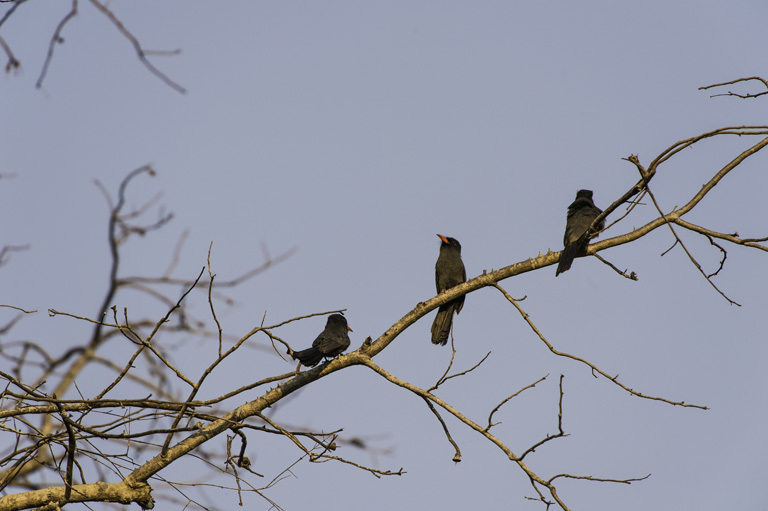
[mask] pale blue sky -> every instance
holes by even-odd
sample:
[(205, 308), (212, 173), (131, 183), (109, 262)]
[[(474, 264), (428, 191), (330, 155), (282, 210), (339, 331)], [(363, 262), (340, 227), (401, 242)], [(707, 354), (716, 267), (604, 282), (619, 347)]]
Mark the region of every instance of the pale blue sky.
[[(108, 207), (92, 180), (99, 179), (111, 192), (130, 170), (150, 162), (159, 175), (137, 180), (128, 193), (133, 205), (161, 190), (163, 206), (177, 215), (168, 227), (126, 247), (123, 275), (158, 274), (165, 270), (180, 232), (191, 231), (175, 276), (193, 278), (205, 262), (210, 241), (217, 278), (228, 279), (260, 263), (262, 242), (275, 254), (298, 247), (291, 259), (233, 292), (238, 304), (220, 314), (226, 332), (239, 337), (258, 324), (266, 310), (271, 321), (345, 307), (355, 348), (368, 336), (377, 337), (418, 302), (433, 296), (439, 232), (461, 240), (468, 277), (561, 247), (566, 208), (579, 188), (594, 189), (596, 204), (605, 207), (637, 180), (637, 171), (621, 159), (635, 152), (645, 164), (676, 141), (726, 125), (766, 124), (768, 99), (712, 98), (697, 87), (744, 76), (765, 75), (765, 2), (739, 1), (433, 2), (111, 2), (111, 7), (148, 49), (182, 49), (181, 55), (151, 61), (190, 92), (181, 96), (144, 70), (127, 41), (87, 2), (65, 30), (42, 90), (34, 88), (52, 30), (68, 9), (68, 2), (26, 2), (0, 29), (23, 68), (0, 79), (0, 173), (16, 175), (0, 182), (1, 243), (31, 246), (0, 270), (0, 301), (41, 311), (18, 325), (7, 339), (36, 339), (56, 353), (84, 330), (74, 321), (47, 317), (48, 307), (91, 316), (102, 299), (108, 261), (105, 238)], [(460, 370), (494, 352), (477, 372), (440, 390), (439, 395), (482, 423), (498, 400), (549, 373), (549, 379), (503, 408), (495, 432), (517, 453), (556, 428), (557, 379), (565, 373), (564, 426), (570, 436), (541, 447), (527, 463), (545, 478), (563, 471), (610, 478), (653, 476), (631, 486), (562, 481), (560, 494), (573, 510), (732, 509), (764, 511), (768, 505), (766, 428), (765, 253), (732, 247), (717, 284), (744, 307), (732, 307), (715, 293), (678, 248), (661, 258), (674, 239), (662, 229), (637, 242), (602, 253), (616, 265), (639, 273), (640, 282), (625, 281), (593, 258), (576, 260), (571, 271), (555, 279), (554, 266), (501, 283), (514, 296), (528, 296), (523, 306), (554, 346), (589, 359), (637, 391), (712, 407), (707, 412), (638, 400), (579, 365), (550, 355), (498, 291), (485, 289), (470, 295), (454, 327)], [(408, 475), (380, 480), (346, 466), (301, 464), (267, 494), (286, 509), (544, 509), (522, 498), (533, 493), (523, 473), (480, 436), (447, 419), (464, 459), (456, 466), (441, 428), (422, 401), (362, 368), (350, 368), (315, 384), (275, 410), (274, 420), (370, 438), (393, 453), (375, 458), (348, 446), (338, 453), (383, 469), (404, 467)], [(688, 219), (743, 236), (765, 236), (766, 155), (760, 154), (726, 179)], [(714, 140), (669, 162), (654, 180), (654, 192), (667, 210), (686, 201), (713, 173), (756, 140)], [(375, 360), (388, 371), (427, 388), (443, 373), (451, 353), (428, 342), (432, 314), (413, 326)], [(293, 367), (254, 349), (211, 382), (206, 397)], [(299, 455), (291, 442), (252, 435), (249, 454), (256, 470), (272, 477)], [(294, 347), (309, 344), (325, 323), (318, 317), (292, 326), (281, 333)], [(720, 257), (704, 239), (686, 234), (686, 243), (710, 272)], [(136, 294), (118, 295), (116, 304), (160, 317), (165, 311)], [(645, 223), (654, 213), (647, 206), (602, 237), (613, 236)], [(214, 497), (225, 509), (237, 506), (230, 493)], [(193, 297), (193, 309), (204, 315), (207, 306), (202, 294)], [(267, 502), (248, 496), (248, 509), (269, 509)], [(195, 359), (214, 347), (193, 340)]]

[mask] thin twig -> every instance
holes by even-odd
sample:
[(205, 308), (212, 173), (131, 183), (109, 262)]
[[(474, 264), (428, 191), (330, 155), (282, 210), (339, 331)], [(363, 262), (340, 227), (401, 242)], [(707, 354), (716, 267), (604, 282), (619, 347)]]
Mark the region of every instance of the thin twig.
[[(434, 385), (428, 389), (428, 392), (431, 392), (437, 389), (440, 385), (449, 380), (453, 378), (465, 375), (469, 373), (478, 367), (490, 356), (491, 352), (489, 351), (480, 361), (470, 368), (464, 371), (450, 375), (451, 376), (446, 376), (452, 365), (454, 358), (452, 354), (451, 361), (446, 371)], [(455, 349), (452, 353), (455, 354)]]
[(631, 394), (645, 399), (661, 401), (672, 405), (696, 408), (707, 410), (710, 409), (705, 406), (685, 403), (684, 401), (672, 401), (664, 398), (642, 394), (630, 388), (618, 381), (618, 375), (612, 377), (587, 360), (567, 353), (558, 351), (543, 335), (520, 305), (504, 289), (497, 285), (494, 285), (517, 310), (528, 325), (539, 338), (548, 348), (555, 355), (571, 359), (579, 362), (590, 367), (593, 372), (599, 374)]
[[(126, 38), (130, 41), (134, 48), (140, 61), (146, 68), (170, 87), (183, 94), (187, 92), (185, 88), (175, 82), (153, 65), (146, 57), (147, 53), (142, 47), (138, 40), (108, 8), (97, 0), (91, 0), (91, 3), (109, 19)], [(171, 52), (172, 54), (179, 53), (178, 52)]]
[(36, 84), (36, 88), (41, 88), (51, 62), (53, 57), (55, 45), (59, 43), (63, 43), (63, 38), (61, 37), (61, 33), (68, 22), (77, 15), (78, 7), (78, 0), (72, 0), (72, 5), (71, 9), (58, 24), (51, 38), (45, 60)]
[(215, 276), (212, 272), (211, 261), (211, 254), (213, 243), (213, 241), (210, 242), (207, 261), (207, 265), (209, 277), (208, 294), (208, 301), (211, 313), (212, 316), (217, 326), (218, 334), (218, 356), (222, 357), (223, 334), (223, 330), (216, 314), (212, 296), (213, 285)]
[(558, 413), (558, 432), (553, 435), (546, 435), (546, 437), (529, 447), (520, 457), (523, 459), (529, 454), (533, 452), (542, 445), (554, 439), (568, 436), (564, 431), (562, 423), (563, 419), (563, 402), (564, 394), (563, 385), (564, 375), (561, 374), (559, 381), (559, 390)]
[[(699, 90), (707, 90), (712, 88), (735, 84), (737, 83), (751, 81), (753, 80), (761, 83), (768, 89), (768, 80), (762, 78), (755, 75), (754, 77), (742, 78), (720, 83), (699, 87)], [(744, 99), (756, 98), (768, 94), (768, 90), (759, 93), (740, 94), (729, 91), (726, 93), (714, 94), (709, 97), (729, 96), (733, 96)]]
[(492, 421), (493, 415), (506, 403), (526, 390), (535, 387), (539, 383), (547, 379), (549, 375), (545, 375), (536, 381), (520, 389), (500, 402), (490, 413), (488, 419), (488, 424), (485, 429), (485, 431), (489, 431), (493, 426), (500, 424), (500, 422), (494, 423)]
[(648, 194), (660, 215), (665, 221), (677, 242), (681, 247), (689, 259), (705, 279), (721, 296), (731, 304), (741, 307), (741, 305), (728, 297), (724, 292), (720, 290), (714, 282), (707, 275), (701, 266), (688, 249), (673, 227), (672, 223), (668, 220), (666, 215), (662, 211), (654, 195), (648, 187), (647, 189)]
[(617, 273), (622, 276), (630, 280), (637, 281), (639, 280), (637, 276), (634, 271), (628, 274), (626, 273), (627, 269), (623, 271), (619, 269), (614, 265), (599, 255), (599, 254), (595, 253), (594, 256), (599, 260), (611, 268)]
[(452, 459), (453, 462), (457, 463), (461, 461), (461, 452), (457, 444), (452, 437), (448, 428), (445, 422), (442, 418), (439, 413), (435, 408), (433, 404), (428, 399), (424, 398), (424, 400), (430, 410), (436, 417), (440, 423), (448, 440), (455, 449), (455, 453)]

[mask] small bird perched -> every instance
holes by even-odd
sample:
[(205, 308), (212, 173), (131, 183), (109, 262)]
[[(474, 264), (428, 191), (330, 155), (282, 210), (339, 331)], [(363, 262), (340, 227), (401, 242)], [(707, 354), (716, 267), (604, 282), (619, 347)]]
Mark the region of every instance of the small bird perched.
[[(466, 281), (466, 272), (461, 257), (461, 245), (456, 239), (437, 234), (441, 241), (440, 252), (435, 266), (436, 288), (438, 294)], [(454, 310), (458, 314), (463, 307), (465, 296), (461, 296), (450, 302), (440, 306), (431, 329), (431, 340), (433, 344), (446, 345), (451, 328)]]
[[(573, 203), (568, 207), (566, 227), (564, 237), (564, 246), (556, 272), (556, 277), (570, 268), (575, 257), (581, 257), (587, 255), (589, 240), (586, 235), (592, 223), (603, 211), (594, 205), (592, 197), (593, 192), (589, 190), (579, 190)], [(599, 231), (603, 229), (605, 225), (604, 220), (594, 228)]]
[(332, 358), (344, 352), (350, 345), (350, 341), (348, 333), (353, 331), (349, 328), (345, 317), (339, 314), (333, 314), (328, 317), (325, 328), (312, 343), (312, 347), (300, 351), (288, 352), (294, 359), (298, 359), (302, 364), (308, 367), (312, 367), (318, 364), (324, 358)]

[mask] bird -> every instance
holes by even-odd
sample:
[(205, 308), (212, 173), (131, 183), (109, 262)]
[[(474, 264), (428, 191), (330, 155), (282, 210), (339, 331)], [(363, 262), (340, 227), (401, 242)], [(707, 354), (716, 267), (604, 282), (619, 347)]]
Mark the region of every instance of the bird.
[[(590, 240), (586, 234), (593, 222), (603, 211), (594, 205), (592, 197), (594, 193), (590, 190), (581, 189), (577, 192), (575, 201), (568, 206), (566, 227), (564, 237), (564, 248), (561, 254), (556, 272), (556, 276), (570, 269), (574, 258), (587, 255), (587, 248)], [(598, 231), (602, 230), (605, 225), (604, 220), (594, 227)]]
[(301, 364), (311, 368), (316, 365), (324, 358), (332, 358), (344, 352), (350, 345), (350, 341), (348, 333), (353, 331), (348, 325), (345, 317), (340, 314), (333, 314), (328, 317), (325, 328), (312, 343), (312, 347), (299, 351), (295, 351), (289, 350), (288, 352), (295, 360), (299, 360)]
[[(438, 294), (466, 281), (466, 272), (461, 257), (461, 245), (457, 239), (436, 234), (441, 239), (440, 252), (435, 267), (436, 290)], [(446, 345), (451, 328), (453, 313), (459, 314), (463, 306), (465, 297), (463, 295), (451, 301), (440, 306), (431, 328), (431, 342), (436, 345)]]

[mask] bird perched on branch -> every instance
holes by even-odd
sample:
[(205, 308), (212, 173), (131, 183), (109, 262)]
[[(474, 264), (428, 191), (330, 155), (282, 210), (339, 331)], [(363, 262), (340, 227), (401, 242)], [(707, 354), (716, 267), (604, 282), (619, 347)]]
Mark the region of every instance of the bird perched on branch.
[[(441, 240), (440, 251), (435, 267), (436, 289), (438, 294), (466, 281), (466, 272), (461, 257), (461, 245), (456, 239), (437, 234)], [(461, 296), (448, 303), (440, 306), (431, 329), (431, 340), (433, 344), (445, 345), (450, 333), (454, 311), (458, 314), (462, 309), (465, 297)]]
[[(570, 269), (574, 258), (587, 255), (587, 249), (589, 242), (588, 231), (593, 222), (603, 211), (594, 205), (592, 197), (593, 192), (589, 190), (579, 190), (573, 203), (568, 207), (566, 227), (564, 237), (564, 246), (556, 272), (556, 276)], [(605, 224), (602, 220), (599, 225), (595, 226), (595, 231), (601, 231)]]
[(324, 358), (332, 358), (344, 352), (350, 345), (350, 341), (348, 333), (353, 331), (349, 328), (345, 317), (340, 314), (333, 314), (328, 317), (325, 328), (312, 343), (312, 347), (300, 351), (288, 352), (294, 359), (298, 359), (302, 364), (308, 367), (312, 367), (318, 364)]

